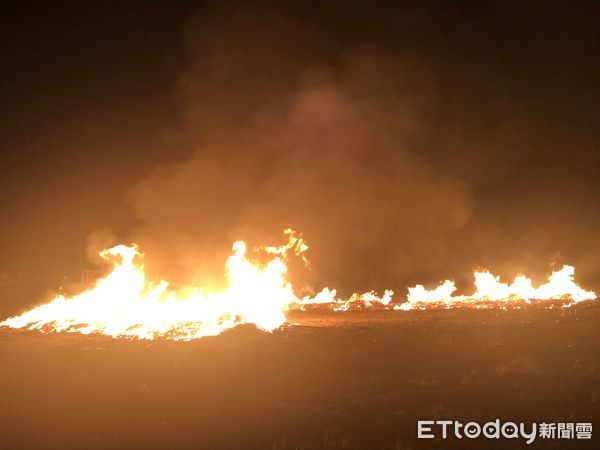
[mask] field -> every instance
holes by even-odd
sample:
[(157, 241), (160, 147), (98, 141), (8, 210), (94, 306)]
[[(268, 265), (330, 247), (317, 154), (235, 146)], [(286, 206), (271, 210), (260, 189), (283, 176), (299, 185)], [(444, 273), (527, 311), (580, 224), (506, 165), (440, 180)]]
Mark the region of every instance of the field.
[[(416, 440), (416, 419), (449, 419), (484, 422), (490, 419), (532, 422), (592, 422), (600, 428), (600, 305), (592, 301), (569, 309), (484, 310), (313, 312), (295, 312), (290, 318), (294, 324), (268, 334), (249, 326), (238, 327), (220, 336), (189, 342), (117, 340), (101, 337), (0, 330), (0, 404), (2, 415), (0, 434), (3, 449), (265, 449), (358, 449), (501, 448), (527, 447), (523, 440)], [(593, 448), (600, 431), (595, 428), (592, 441), (537, 439), (531, 448)]]

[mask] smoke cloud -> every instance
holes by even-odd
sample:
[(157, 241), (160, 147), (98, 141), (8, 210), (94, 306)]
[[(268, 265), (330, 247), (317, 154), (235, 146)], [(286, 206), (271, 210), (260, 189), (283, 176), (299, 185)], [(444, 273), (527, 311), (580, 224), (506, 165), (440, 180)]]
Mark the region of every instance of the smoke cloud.
[[(510, 274), (522, 269), (530, 272), (535, 261), (541, 276), (560, 249), (572, 256), (581, 254), (550, 221), (559, 210), (569, 210), (569, 191), (577, 191), (577, 177), (570, 172), (562, 189), (547, 184), (558, 172), (545, 162), (538, 164), (532, 156), (543, 141), (544, 127), (559, 117), (536, 115), (544, 104), (534, 104), (524, 94), (535, 73), (525, 80), (517, 65), (504, 67), (502, 58), (517, 48), (517, 41), (496, 42), (469, 18), (456, 18), (452, 25), (438, 23), (434, 14), (405, 10), (393, 21), (378, 17), (346, 23), (339, 13), (332, 22), (295, 8), (225, 7), (206, 10), (188, 22), (185, 35), (190, 61), (175, 90), (184, 111), (178, 138), (196, 148), (189, 159), (155, 169), (132, 189), (127, 197), (140, 224), (132, 236), (146, 252), (149, 268), (178, 282), (214, 283), (219, 280), (230, 243), (237, 238), (260, 244), (277, 241), (288, 226), (301, 231), (311, 247), (312, 271), (296, 275), (308, 286), (332, 285), (350, 291), (390, 287), (402, 289), (408, 284), (452, 276), (469, 280), (472, 267), (482, 264)], [(577, 230), (582, 220), (563, 217), (562, 230)], [(498, 54), (481, 55), (482, 39), (488, 48), (498, 48)], [(527, 44), (534, 53), (540, 44), (534, 41)], [(474, 66), (471, 56), (478, 55), (480, 63)], [(531, 182), (536, 166), (543, 168)], [(568, 104), (576, 98), (554, 100)], [(438, 24), (436, 30), (422, 24)]]
[(465, 224), (471, 212), (471, 199), (467, 188), (460, 179), (439, 171), (418, 150), (435, 104), (435, 80), (424, 62), (406, 55), (393, 55), (372, 46), (331, 47), (327, 35), (288, 18), (263, 12), (235, 13), (217, 19), (203, 16), (190, 24), (186, 35), (193, 62), (180, 83), (179, 92), (186, 105), (186, 128), (198, 141), (196, 153), (187, 161), (159, 169), (138, 184), (129, 196), (137, 217), (144, 222), (136, 237), (147, 251), (149, 259), (181, 277), (210, 279), (222, 272), (222, 262), (232, 239), (243, 238), (258, 243), (277, 241), (283, 228), (292, 227), (302, 232), (311, 246), (309, 255), (314, 264), (313, 282), (337, 283), (352, 290), (398, 281), (397, 277), (440, 268), (447, 259), (447, 236)]

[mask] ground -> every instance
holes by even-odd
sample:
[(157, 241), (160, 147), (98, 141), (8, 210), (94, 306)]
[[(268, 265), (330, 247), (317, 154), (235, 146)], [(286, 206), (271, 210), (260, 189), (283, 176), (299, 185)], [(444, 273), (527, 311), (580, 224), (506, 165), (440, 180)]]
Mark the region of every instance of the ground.
[(296, 312), (290, 318), (295, 324), (268, 334), (246, 325), (217, 336), (190, 342), (115, 340), (103, 337), (0, 330), (0, 406), (2, 413), (0, 440), (2, 449), (269, 449), (355, 449), (502, 448), (527, 447), (522, 441), (492, 440), (463, 441), (457, 439), (425, 441), (416, 439), (417, 419), (451, 419), (484, 422), (491, 419), (532, 422), (594, 422), (592, 442), (537, 439), (531, 448), (593, 448), (600, 438), (600, 304), (588, 302), (569, 309), (528, 308), (523, 310), (362, 311), (342, 313)]

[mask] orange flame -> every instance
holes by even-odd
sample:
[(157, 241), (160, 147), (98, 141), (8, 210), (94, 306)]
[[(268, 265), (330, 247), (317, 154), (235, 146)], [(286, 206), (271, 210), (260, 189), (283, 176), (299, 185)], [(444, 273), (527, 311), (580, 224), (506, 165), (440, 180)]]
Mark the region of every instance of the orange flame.
[[(147, 280), (141, 261), (143, 257), (136, 245), (129, 246), (119, 245), (101, 252), (100, 256), (106, 260), (113, 260), (113, 270), (105, 278), (99, 279), (94, 287), (70, 298), (59, 295), (48, 303), (34, 308), (16, 317), (9, 318), (0, 324), (7, 327), (57, 331), (78, 332), (83, 334), (100, 333), (115, 337), (119, 336), (151, 339), (157, 336), (163, 336), (181, 340), (188, 340), (216, 334), (241, 324), (255, 324), (260, 330), (271, 331), (283, 325), (286, 320), (285, 312), (305, 302), (346, 304), (335, 298), (336, 291), (326, 288), (312, 299), (307, 297), (301, 300), (294, 294), (292, 286), (286, 279), (287, 268), (285, 262), (286, 253), (293, 252), (307, 261), (304, 255), (308, 247), (301, 237), (297, 237), (293, 230), (286, 230), (288, 243), (279, 247), (262, 247), (266, 253), (275, 256), (262, 267), (246, 257), (247, 246), (242, 240), (233, 243), (233, 252), (226, 262), (227, 288), (220, 292), (209, 292), (196, 286), (172, 292), (167, 281), (154, 282)], [(370, 302), (379, 301), (387, 303), (391, 300), (391, 290), (381, 301), (373, 292), (354, 296), (348, 302), (363, 300)]]
[(427, 290), (423, 285), (417, 285), (408, 289), (408, 301), (401, 305), (397, 305), (395, 309), (407, 310), (416, 308), (466, 306), (483, 307), (490, 306), (490, 303), (498, 303), (523, 302), (528, 303), (532, 300), (546, 301), (551, 300), (563, 300), (566, 306), (586, 300), (596, 299), (596, 294), (591, 291), (587, 291), (578, 286), (574, 280), (574, 266), (564, 265), (561, 270), (553, 272), (548, 278), (548, 282), (534, 289), (531, 279), (519, 274), (510, 285), (500, 282), (499, 278), (486, 271), (478, 271), (474, 273), (476, 291), (470, 296), (463, 295), (457, 296), (452, 295), (456, 289), (454, 282), (446, 280), (432, 290)]
[[(292, 230), (285, 230), (289, 242), (279, 247), (271, 246), (258, 248), (273, 258), (261, 265), (247, 258), (247, 245), (242, 241), (235, 242), (225, 266), (228, 283), (226, 290), (213, 292), (194, 286), (178, 290), (171, 290), (167, 281), (149, 281), (144, 271), (143, 256), (136, 246), (117, 245), (100, 253), (101, 258), (112, 261), (113, 269), (107, 276), (97, 281), (92, 288), (69, 298), (59, 295), (47, 303), (1, 322), (0, 326), (46, 331), (78, 332), (84, 334), (99, 333), (115, 337), (130, 337), (150, 339), (160, 336), (178, 340), (188, 340), (217, 334), (241, 324), (255, 324), (260, 330), (271, 331), (285, 324), (287, 311), (325, 305), (334, 311), (346, 311), (354, 307), (366, 308), (378, 305), (383, 308), (391, 308), (393, 291), (387, 289), (380, 298), (374, 291), (354, 295), (345, 300), (337, 298), (337, 291), (326, 287), (313, 297), (297, 297), (290, 282), (286, 280), (287, 268), (285, 261), (288, 253), (297, 254), (308, 265), (305, 254), (308, 249), (306, 242)], [(534, 288), (531, 280), (520, 274), (510, 285), (500, 282), (499, 278), (486, 271), (475, 272), (475, 293), (469, 296), (454, 296), (455, 284), (448, 279), (430, 291), (420, 285), (409, 288), (407, 302), (393, 306), (394, 310), (461, 307), (486, 308), (536, 300), (562, 300), (566, 306), (585, 300), (596, 299), (595, 293), (581, 288), (574, 281), (574, 267), (565, 265), (561, 270), (553, 273), (546, 284)]]

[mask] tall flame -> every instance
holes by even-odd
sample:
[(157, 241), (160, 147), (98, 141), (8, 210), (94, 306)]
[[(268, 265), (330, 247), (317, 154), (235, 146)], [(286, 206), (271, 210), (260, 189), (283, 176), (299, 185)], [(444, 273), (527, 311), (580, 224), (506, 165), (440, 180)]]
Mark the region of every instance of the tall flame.
[(143, 257), (135, 244), (131, 246), (119, 245), (101, 252), (100, 257), (113, 262), (113, 270), (104, 278), (98, 280), (94, 287), (70, 298), (60, 294), (48, 303), (34, 308), (18, 316), (7, 319), (0, 325), (16, 328), (76, 332), (87, 334), (96, 332), (111, 336), (127, 336), (148, 339), (161, 335), (182, 341), (220, 333), (225, 330), (241, 324), (254, 324), (261, 330), (272, 331), (285, 323), (287, 310), (303, 303), (329, 303), (342, 305), (359, 300), (388, 303), (391, 299), (391, 290), (381, 300), (372, 292), (360, 295), (354, 295), (346, 302), (336, 299), (336, 291), (326, 288), (312, 299), (308, 297), (301, 299), (295, 295), (291, 283), (286, 280), (287, 267), (284, 261), (288, 252), (294, 253), (308, 263), (304, 255), (308, 247), (301, 237), (296, 236), (294, 230), (285, 230), (289, 242), (279, 247), (274, 246), (259, 248), (274, 257), (263, 266), (248, 259), (246, 244), (242, 241), (235, 242), (232, 247), (232, 254), (226, 261), (227, 288), (219, 292), (210, 292), (198, 287), (185, 288), (178, 291), (171, 290), (167, 281), (152, 282), (148, 280), (141, 261)]
[[(100, 253), (101, 257), (113, 264), (112, 271), (105, 277), (98, 280), (92, 288), (72, 297), (58, 295), (49, 302), (1, 322), (0, 326), (51, 331), (77, 332), (82, 334), (99, 333), (115, 337), (131, 337), (150, 339), (160, 336), (178, 340), (187, 340), (217, 334), (241, 324), (255, 324), (260, 330), (271, 331), (285, 324), (288, 310), (324, 306), (335, 311), (370, 307), (391, 308), (393, 291), (387, 289), (380, 298), (374, 291), (353, 295), (347, 299), (338, 299), (336, 289), (325, 288), (312, 297), (297, 297), (290, 282), (286, 278), (287, 273), (286, 258), (289, 253), (295, 254), (308, 264), (305, 254), (308, 249), (306, 242), (292, 230), (285, 230), (289, 242), (281, 246), (270, 246), (258, 248), (272, 258), (264, 265), (248, 259), (246, 244), (242, 241), (235, 242), (225, 267), (228, 284), (225, 290), (214, 292), (194, 286), (176, 290), (171, 289), (167, 281), (152, 282), (144, 272), (143, 257), (136, 245), (118, 245)], [(534, 300), (562, 300), (564, 306), (596, 298), (595, 293), (581, 288), (574, 281), (574, 267), (565, 265), (561, 270), (552, 273), (546, 283), (534, 289), (531, 279), (520, 274), (511, 284), (502, 283), (499, 278), (486, 271), (475, 271), (475, 294), (455, 296), (456, 286), (449, 279), (429, 291), (422, 284), (409, 288), (407, 302), (393, 306), (393, 310), (460, 307), (484, 308)]]

